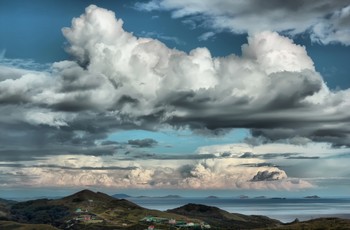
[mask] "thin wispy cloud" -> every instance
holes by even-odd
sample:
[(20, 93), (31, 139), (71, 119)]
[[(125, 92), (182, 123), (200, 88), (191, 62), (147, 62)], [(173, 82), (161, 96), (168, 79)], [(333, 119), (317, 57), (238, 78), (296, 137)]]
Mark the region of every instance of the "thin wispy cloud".
[(303, 34), (308, 34), (312, 41), (324, 44), (339, 43), (346, 45), (350, 45), (350, 33), (348, 29), (350, 20), (350, 8), (348, 0), (333, 1), (323, 0), (315, 2), (304, 0), (293, 1), (293, 0), (282, 1), (269, 0), (265, 1), (253, 0), (244, 1), (214, 0), (197, 1), (193, 0), (186, 1), (170, 0), (154, 0), (146, 2), (139, 2), (134, 5), (136, 9), (144, 11), (171, 11), (173, 18), (179, 18), (203, 15), (207, 26), (214, 29), (227, 30), (237, 34), (248, 33), (254, 33), (268, 30), (281, 32), (292, 35)]

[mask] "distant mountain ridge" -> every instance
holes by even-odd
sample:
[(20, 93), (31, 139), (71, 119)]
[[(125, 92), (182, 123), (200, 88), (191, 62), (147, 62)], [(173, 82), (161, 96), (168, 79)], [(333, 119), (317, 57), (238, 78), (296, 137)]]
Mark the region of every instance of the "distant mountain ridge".
[(216, 196), (211, 195), (207, 197), (205, 198), (207, 199), (218, 199), (218, 197)]
[(316, 195), (311, 195), (313, 196), (306, 196), (303, 198), (310, 199), (319, 199), (320, 197)]
[(126, 194), (120, 193), (122, 194), (116, 194), (112, 195), (112, 197), (120, 199), (124, 199), (132, 197)]
[(147, 198), (152, 199), (157, 198), (172, 199), (177, 199), (184, 198), (178, 195), (174, 195), (158, 196), (142, 196), (144, 195), (136, 197), (134, 198)]

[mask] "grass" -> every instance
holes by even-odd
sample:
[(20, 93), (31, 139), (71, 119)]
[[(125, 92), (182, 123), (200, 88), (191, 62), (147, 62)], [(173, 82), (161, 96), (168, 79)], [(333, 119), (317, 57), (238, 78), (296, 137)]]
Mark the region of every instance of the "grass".
[(26, 224), (9, 221), (0, 221), (0, 229), (3, 230), (56, 230), (58, 229), (50, 225), (40, 224)]
[(319, 219), (314, 219), (312, 220), (282, 225), (277, 227), (271, 228), (259, 228), (259, 230), (265, 229), (278, 230), (350, 230), (350, 220), (345, 219), (333, 218), (317, 218)]

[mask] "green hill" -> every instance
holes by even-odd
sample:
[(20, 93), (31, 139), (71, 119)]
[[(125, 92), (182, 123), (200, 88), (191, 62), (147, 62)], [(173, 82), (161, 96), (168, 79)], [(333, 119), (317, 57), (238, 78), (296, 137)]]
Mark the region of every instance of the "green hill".
[(334, 218), (316, 218), (318, 219), (307, 220), (309, 221), (298, 222), (287, 224), (273, 228), (269, 228), (271, 229), (278, 230), (297, 230), (301, 229), (314, 230), (319, 230), (323, 229), (332, 230), (350, 230), (350, 220), (346, 219)]
[(0, 202), (0, 229), (24, 229), (35, 229), (39, 230), (44, 229), (68, 229), (75, 230), (84, 229), (89, 230), (136, 229), (134, 230), (147, 229), (149, 225), (154, 225), (156, 229), (238, 229), (350, 229), (350, 220), (345, 220), (332, 218), (326, 218), (288, 224), (283, 224), (276, 220), (263, 216), (249, 216), (236, 213), (230, 213), (215, 207), (197, 204), (188, 204), (165, 212), (147, 209), (133, 203), (124, 199), (118, 199), (99, 192), (95, 192), (88, 190), (84, 190), (60, 199), (40, 199), (22, 202)]
[(56, 230), (58, 229), (50, 225), (40, 224), (26, 224), (10, 221), (0, 221), (0, 229), (3, 230)]
[(218, 229), (250, 229), (268, 227), (273, 227), (282, 223), (278, 221), (264, 216), (249, 216), (241, 214), (227, 212), (218, 208), (204, 205), (196, 204), (188, 204), (168, 211), (167, 212), (186, 216), (192, 218), (200, 219), (209, 224), (216, 227)]
[(52, 200), (50, 199), (41, 199), (17, 203), (11, 206), (9, 210), (10, 214), (10, 220), (22, 223), (41, 224), (50, 224), (58, 228), (63, 229), (67, 228), (74, 229), (141, 229), (151, 223), (139, 221), (148, 216), (152, 216), (165, 219), (177, 219), (185, 220), (185, 217), (156, 210), (151, 210), (143, 208), (127, 200), (114, 198), (103, 193), (84, 190), (72, 195), (59, 199)]

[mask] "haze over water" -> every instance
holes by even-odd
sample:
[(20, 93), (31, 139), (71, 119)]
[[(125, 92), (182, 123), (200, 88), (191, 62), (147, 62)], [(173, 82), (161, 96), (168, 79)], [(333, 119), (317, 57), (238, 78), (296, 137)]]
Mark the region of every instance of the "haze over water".
[(350, 219), (350, 198), (324, 199), (325, 198), (316, 199), (296, 199), (292, 198), (286, 199), (244, 199), (222, 198), (215, 198), (211, 199), (207, 198), (146, 198), (127, 198), (131, 201), (146, 208), (161, 210), (163, 211), (181, 206), (190, 203), (202, 204), (217, 207), (232, 213), (239, 213), (247, 215), (262, 215), (279, 220), (283, 222), (289, 222), (294, 221), (297, 217), (300, 221), (322, 217), (338, 217)]

